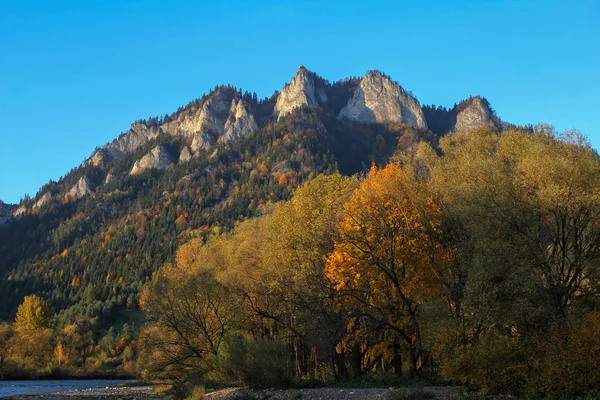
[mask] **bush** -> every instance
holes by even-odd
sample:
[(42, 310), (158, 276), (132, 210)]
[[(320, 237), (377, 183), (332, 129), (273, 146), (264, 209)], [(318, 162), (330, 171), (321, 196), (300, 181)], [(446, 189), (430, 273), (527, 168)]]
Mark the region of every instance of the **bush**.
[(529, 389), (533, 394), (540, 395), (550, 394), (573, 397), (578, 396), (594, 397), (600, 395), (600, 312), (595, 312), (587, 316), (572, 318), (566, 326), (561, 328), (556, 327), (548, 337), (538, 341), (536, 345), (536, 367), (531, 380)]
[(225, 367), (231, 374), (237, 377), (246, 385), (252, 388), (283, 387), (290, 387), (294, 381), (292, 376), (288, 350), (286, 345), (278, 341), (268, 341), (257, 339), (248, 340), (240, 336), (234, 336), (228, 340)]
[(530, 369), (528, 361), (531, 356), (526, 352), (527, 348), (520, 337), (507, 337), (490, 334), (483, 337), (477, 344), (461, 347), (455, 350), (447, 363), (443, 366), (442, 371), (445, 378), (474, 386), (480, 390), (482, 394), (514, 393), (521, 393), (529, 375)]
[(191, 392), (187, 398), (187, 400), (201, 400), (205, 399), (205, 388), (202, 386), (197, 386), (192, 388)]

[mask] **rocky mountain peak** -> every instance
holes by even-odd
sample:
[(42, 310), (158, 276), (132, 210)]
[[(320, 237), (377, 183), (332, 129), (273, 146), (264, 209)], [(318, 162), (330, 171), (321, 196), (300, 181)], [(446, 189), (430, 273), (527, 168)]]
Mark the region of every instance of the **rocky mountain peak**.
[(82, 197), (87, 194), (92, 192), (92, 185), (88, 177), (84, 174), (79, 180), (69, 191), (66, 195), (72, 198), (77, 199)]
[(490, 107), (488, 101), (480, 96), (476, 96), (462, 102), (457, 106), (456, 123), (454, 129), (455, 132), (462, 131), (467, 131), (471, 129), (496, 123), (496, 119), (493, 112)]
[(301, 66), (290, 83), (285, 86), (279, 95), (274, 110), (274, 115), (278, 115), (278, 119), (292, 112), (295, 108), (307, 105), (317, 105), (327, 102), (327, 97), (324, 89), (317, 84), (316, 78), (315, 74), (306, 69), (304, 66)]
[(347, 119), (364, 123), (371, 123), (375, 122), (384, 123), (402, 123), (415, 125), (421, 128), (427, 127), (423, 112), (419, 103), (415, 98), (387, 76), (378, 71), (370, 71), (364, 76), (347, 105), (343, 107), (339, 114), (338, 119)]
[(232, 91), (223, 88), (219, 88), (212, 93), (202, 102), (200, 107), (192, 107), (184, 111), (174, 120), (162, 125), (160, 130), (173, 136), (191, 137), (195, 135), (209, 132), (216, 136), (220, 136), (224, 134), (224, 126), (228, 113), (233, 95)]
[(245, 136), (258, 128), (258, 125), (253, 115), (248, 110), (241, 99), (233, 99), (230, 110), (230, 114), (228, 119), (224, 126), (225, 132), (223, 136), (223, 140), (229, 140)]
[(139, 174), (146, 170), (151, 169), (165, 170), (169, 165), (173, 163), (172, 156), (168, 152), (162, 145), (159, 145), (154, 148), (148, 153), (139, 160), (135, 162), (130, 172), (130, 175), (134, 175)]

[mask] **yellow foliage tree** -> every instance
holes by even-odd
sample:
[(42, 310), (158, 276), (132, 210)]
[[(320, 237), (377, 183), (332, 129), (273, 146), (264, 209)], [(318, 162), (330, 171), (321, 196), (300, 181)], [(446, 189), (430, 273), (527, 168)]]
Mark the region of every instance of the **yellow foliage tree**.
[(50, 317), (51, 317), (49, 304), (43, 299), (35, 295), (25, 296), (23, 303), (18, 307), (15, 324), (17, 328), (22, 329), (35, 330), (39, 330), (47, 328), (50, 326)]

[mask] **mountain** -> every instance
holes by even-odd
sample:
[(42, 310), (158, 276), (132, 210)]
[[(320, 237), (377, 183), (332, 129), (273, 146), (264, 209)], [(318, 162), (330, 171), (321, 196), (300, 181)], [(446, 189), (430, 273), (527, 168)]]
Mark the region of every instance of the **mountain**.
[(16, 206), (11, 204), (4, 203), (4, 202), (0, 200), (0, 226), (4, 225), (5, 223), (11, 219), (11, 215), (16, 208)]
[(363, 123), (402, 123), (411, 124), (423, 128), (428, 128), (419, 101), (387, 76), (378, 71), (370, 71), (360, 82), (348, 104), (344, 106), (338, 115), (338, 119), (344, 118)]
[(14, 210), (16, 206), (12, 204), (8, 204), (0, 200), (0, 215), (8, 215)]
[(124, 308), (137, 308), (137, 294), (165, 263), (172, 261), (177, 247), (191, 238), (205, 238), (229, 230), (241, 221), (259, 214), (268, 203), (288, 199), (298, 186), (320, 174), (355, 174), (367, 170), (372, 163), (382, 165), (398, 150), (406, 150), (422, 139), (434, 143), (447, 132), (491, 124), (501, 129), (500, 122), (485, 99), (477, 96), (460, 102), (451, 109), (420, 105), (416, 97), (380, 71), (371, 71), (361, 78), (349, 78), (332, 83), (301, 66), (289, 83), (271, 97), (263, 99), (229, 85), (216, 87), (208, 93), (170, 114), (136, 121), (115, 140), (96, 149), (90, 157), (59, 180), (44, 185), (35, 197), (9, 209), (14, 217), (0, 228), (0, 292), (13, 294), (0, 303), (0, 318), (10, 318), (25, 295), (36, 293), (48, 299), (65, 323), (80, 315), (99, 318), (110, 323)]

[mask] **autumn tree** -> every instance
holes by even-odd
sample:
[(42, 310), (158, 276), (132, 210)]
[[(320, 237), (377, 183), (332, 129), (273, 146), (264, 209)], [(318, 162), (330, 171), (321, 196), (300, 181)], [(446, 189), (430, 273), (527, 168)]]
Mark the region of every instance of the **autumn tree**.
[[(472, 245), (476, 250), (475, 258), (480, 267), (469, 289), (475, 291), (480, 299), (483, 291), (489, 298), (479, 305), (494, 305), (494, 311), (488, 308), (485, 313), (495, 321), (508, 316), (507, 323), (527, 322), (537, 324), (548, 312), (553, 321), (565, 321), (569, 309), (575, 301), (593, 293), (597, 274), (597, 262), (599, 257), (600, 229), (597, 222), (600, 218), (600, 167), (596, 154), (580, 135), (571, 133), (560, 135), (549, 127), (539, 127), (535, 133), (513, 130), (500, 135), (488, 128), (448, 136), (441, 141), (442, 157), (429, 150), (421, 149), (431, 177), (431, 185), (449, 211), (466, 229)], [(511, 298), (520, 298), (524, 301), (521, 315), (511, 303)]]
[(238, 316), (239, 302), (230, 296), (226, 287), (215, 280), (214, 273), (207, 271), (192, 275), (174, 268), (164, 270), (161, 276), (152, 286), (148, 286), (142, 294), (140, 303), (150, 323), (142, 335), (142, 344), (146, 350), (147, 360), (146, 369), (162, 375), (176, 378), (191, 372), (201, 375), (215, 368), (215, 362), (226, 335), (235, 327)]
[(15, 324), (18, 329), (38, 330), (50, 327), (50, 305), (43, 299), (35, 295), (25, 296), (22, 304), (18, 307)]
[(14, 335), (14, 328), (10, 325), (6, 323), (0, 323), (0, 374), (3, 374), (3, 368), (7, 362), (11, 353), (11, 340)]
[[(440, 209), (433, 199), (423, 195), (425, 187), (416, 180), (412, 170), (392, 164), (382, 169), (372, 168), (367, 178), (363, 181), (344, 206), (344, 218), (339, 227), (340, 238), (336, 243), (334, 251), (328, 258), (327, 277), (335, 283), (344, 301), (355, 305), (355, 316), (365, 315), (376, 323), (377, 328), (394, 334), (394, 342), (403, 341), (408, 348), (410, 371), (414, 374), (419, 369), (423, 351), (421, 306), (432, 293), (435, 281), (431, 266), (436, 261), (437, 243), (432, 242), (429, 232), (440, 228)], [(398, 374), (401, 367), (400, 362), (394, 362)]]

